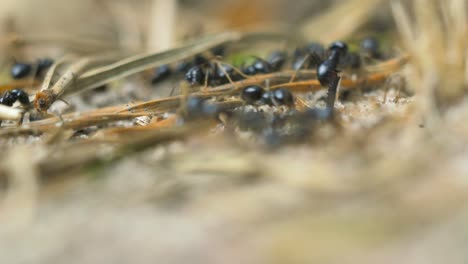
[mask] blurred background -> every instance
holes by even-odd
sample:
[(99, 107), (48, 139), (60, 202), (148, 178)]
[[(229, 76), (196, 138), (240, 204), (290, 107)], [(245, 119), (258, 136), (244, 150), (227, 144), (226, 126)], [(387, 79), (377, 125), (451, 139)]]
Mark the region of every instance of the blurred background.
[[(365, 20), (371, 19), (375, 20), (370, 29), (376, 30), (388, 26), (389, 12), (388, 6), (379, 4), (379, 0), (371, 1), (367, 0), (339, 1), (297, 0), (293, 1), (279, 0), (227, 0), (221, 1), (199, 0), (147, 0), (129, 1), (93, 0), (71, 1), (49, 0), (40, 1), (28, 0), (3, 0), (0, 12), (0, 31), (3, 41), (3, 52), (17, 37), (36, 42), (36, 48), (47, 43), (62, 44), (55, 47), (68, 47), (80, 52), (93, 52), (112, 49), (128, 52), (155, 51), (166, 49), (181, 41), (204, 34), (228, 30), (251, 31), (265, 30), (286, 32), (308, 38), (320, 38), (320, 32), (335, 31), (334, 24), (341, 22), (344, 14), (330, 18), (328, 23), (317, 25), (310, 20), (336, 4), (351, 3), (345, 14), (351, 16), (363, 16), (359, 13), (369, 14), (368, 9), (376, 12), (371, 16), (365, 16)], [(350, 21), (342, 21), (357, 29), (364, 21), (354, 19)], [(348, 35), (355, 30), (348, 30), (344, 35)], [(14, 52), (14, 56), (22, 56)]]

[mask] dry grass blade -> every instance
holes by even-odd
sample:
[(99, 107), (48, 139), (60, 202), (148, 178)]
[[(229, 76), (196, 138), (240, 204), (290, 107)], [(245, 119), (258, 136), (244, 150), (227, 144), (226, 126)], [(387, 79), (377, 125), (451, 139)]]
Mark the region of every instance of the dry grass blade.
[(46, 76), (45, 76), (41, 87), (41, 91), (48, 89), (49, 89), (51, 83), (57, 68), (58, 67), (62, 64), (67, 62), (74, 58), (70, 57), (72, 56), (63, 56), (65, 57), (61, 58), (55, 62), (54, 63), (49, 69), (46, 74)]
[(468, 43), (466, 0), (429, 1), (413, 0), (414, 11), (414, 21), (399, 0), (392, 5), (394, 15), (404, 46), (408, 51), (412, 61), (412, 71), (413, 75), (409, 80), (416, 92), (421, 95), (419, 99), (419, 106), (422, 111), (427, 113), (432, 112), (437, 108), (447, 106), (461, 99), (468, 85), (467, 79), (465, 77), (467, 71)]
[(26, 36), (18, 35), (14, 35), (9, 38), (10, 45), (19, 46), (19, 47), (26, 46), (38, 46), (57, 45), (58, 42), (63, 48), (81, 53), (87, 53), (87, 54), (112, 50), (117, 50), (119, 49), (118, 45), (103, 41), (95, 39), (86, 39), (82, 37), (76, 37), (61, 35), (24, 35)]
[(124, 106), (120, 107), (119, 113), (125, 113), (125, 112), (145, 114), (155, 114), (161, 112), (161, 113), (179, 107), (181, 103), (184, 98), (183, 96), (173, 96), (165, 98), (161, 99), (158, 99), (138, 104), (131, 106)]
[(112, 81), (121, 78), (140, 72), (149, 68), (160, 66), (165, 64), (172, 63), (205, 51), (211, 48), (230, 42), (236, 41), (240, 39), (241, 35), (235, 32), (228, 32), (202, 38), (184, 46), (167, 51), (153, 54), (136, 56), (128, 58), (110, 65), (93, 70), (85, 74), (79, 78), (76, 84), (77, 90), (81, 91), (86, 89), (95, 88)]
[[(77, 130), (83, 128), (92, 126), (103, 125), (117, 121), (128, 120), (141, 116), (141, 114), (127, 113), (101, 113), (97, 110), (95, 114), (94, 112), (78, 115), (74, 113), (63, 116), (62, 119), (55, 117), (33, 122), (30, 123), (21, 127), (9, 128), (5, 128), (0, 131), (0, 135), (5, 136), (5, 135), (24, 134), (34, 134), (56, 129), (56, 128), (71, 129)], [(19, 109), (11, 108), (17, 110)]]

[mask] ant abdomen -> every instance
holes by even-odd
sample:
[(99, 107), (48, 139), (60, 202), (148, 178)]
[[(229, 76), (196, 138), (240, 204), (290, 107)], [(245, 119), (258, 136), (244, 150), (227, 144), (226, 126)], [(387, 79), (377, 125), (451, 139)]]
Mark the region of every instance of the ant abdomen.
[(267, 60), (270, 66), (273, 71), (277, 71), (281, 70), (287, 59), (287, 53), (282, 51), (276, 51), (271, 54), (270, 55)]
[(266, 61), (262, 59), (258, 58), (252, 64), (248, 66), (243, 69), (243, 73), (247, 75), (251, 75), (262, 74), (271, 73), (272, 71), (270, 64)]
[(281, 88), (277, 89), (275, 89), (275, 90), (271, 92), (271, 99), (274, 105), (279, 106), (283, 106), (281, 105), (288, 106), (293, 106), (294, 104), (294, 98), (292, 94), (289, 90)]
[(241, 98), (248, 104), (254, 104), (260, 101), (265, 92), (263, 88), (259, 86), (249, 86), (245, 88), (244, 88), (241, 94)]
[(31, 64), (23, 63), (16, 63), (12, 66), (11, 70), (11, 74), (12, 78), (17, 79), (21, 79), (26, 77), (31, 73), (32, 69), (33, 68)]
[(24, 91), (19, 89), (15, 89), (11, 91), (11, 93), (16, 99), (17, 100), (23, 105), (28, 105), (30, 104), (29, 95)]
[(13, 104), (17, 101), (19, 101), (22, 105), (26, 106), (30, 104), (29, 95), (24, 91), (20, 89), (13, 89), (15, 90), (7, 91), (0, 99), (0, 104), (2, 104), (8, 106), (13, 106)]

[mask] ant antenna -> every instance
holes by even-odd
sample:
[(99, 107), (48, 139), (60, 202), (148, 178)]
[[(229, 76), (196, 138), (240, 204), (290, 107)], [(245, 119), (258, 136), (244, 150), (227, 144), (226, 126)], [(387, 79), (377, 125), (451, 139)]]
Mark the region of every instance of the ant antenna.
[(172, 86), (171, 91), (170, 90), (169, 96), (173, 96), (177, 88), (177, 87), (173, 82)]

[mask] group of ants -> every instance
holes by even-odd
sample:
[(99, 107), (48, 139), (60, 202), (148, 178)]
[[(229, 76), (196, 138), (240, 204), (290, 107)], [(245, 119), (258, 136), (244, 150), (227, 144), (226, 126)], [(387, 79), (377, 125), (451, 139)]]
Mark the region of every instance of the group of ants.
[[(267, 74), (280, 71), (285, 68), (287, 63), (291, 63), (290, 68), (297, 71), (303, 69), (316, 69), (316, 76), (321, 85), (327, 88), (328, 92), (325, 100), (326, 108), (310, 108), (305, 111), (294, 111), (295, 100), (293, 95), (288, 89), (282, 88), (267, 90), (258, 85), (251, 85), (243, 88), (239, 97), (245, 104), (255, 107), (265, 105), (276, 107), (283, 106), (291, 110), (272, 116), (262, 111), (243, 111), (238, 108), (234, 110), (222, 111), (234, 117), (236, 125), (242, 130), (247, 130), (264, 134), (274, 142), (283, 141), (280, 136), (281, 127), (293, 123), (301, 127), (295, 138), (308, 135), (316, 122), (329, 121), (333, 119), (333, 112), (337, 90), (340, 79), (340, 70), (348, 68), (356, 69), (360, 68), (364, 59), (379, 60), (383, 58), (378, 41), (371, 36), (361, 40), (359, 52), (350, 52), (347, 43), (339, 41), (333, 42), (327, 47), (315, 42), (310, 43), (303, 47), (297, 48), (291, 55), (284, 51), (274, 51), (265, 60), (256, 56), (251, 64), (237, 68), (228, 64), (206, 58), (202, 55), (196, 55), (193, 59), (181, 61), (174, 65), (163, 65), (155, 69), (151, 81), (153, 85), (157, 84), (169, 78), (175, 73), (182, 73), (190, 86), (209, 86), (213, 87), (242, 80), (258, 74)], [(218, 117), (222, 110), (212, 101), (199, 97), (189, 96), (185, 103), (184, 116), (185, 120)], [(53, 59), (40, 59), (34, 63), (16, 62), (11, 68), (11, 75), (13, 79), (22, 79), (32, 75), (36, 78), (40, 78), (53, 63)], [(28, 93), (21, 89), (14, 89), (4, 93), (0, 100), (0, 105), (13, 106), (17, 101), (24, 107), (29, 107), (31, 103)], [(225, 47), (221, 46), (212, 49), (210, 54), (216, 58), (225, 57)]]

